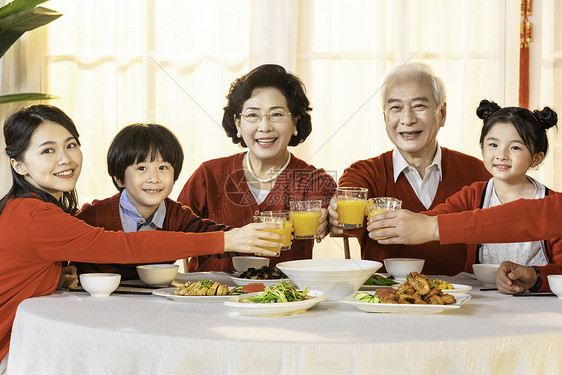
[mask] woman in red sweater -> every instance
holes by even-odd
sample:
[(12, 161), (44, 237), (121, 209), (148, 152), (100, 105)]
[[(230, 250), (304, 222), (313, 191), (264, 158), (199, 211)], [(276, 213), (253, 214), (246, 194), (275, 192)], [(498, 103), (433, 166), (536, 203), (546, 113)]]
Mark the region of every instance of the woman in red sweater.
[[(484, 120), (480, 141), (482, 149), (484, 164), (493, 177), (487, 182), (478, 182), (464, 188), (445, 202), (425, 214), (432, 215), (457, 212), (492, 207), (520, 199), (540, 199), (553, 193), (543, 185), (526, 175), (527, 169), (538, 165), (543, 161), (548, 149), (548, 141), (546, 130), (558, 123), (556, 113), (547, 107), (541, 111), (531, 112), (527, 109), (515, 107), (500, 108), (497, 104), (483, 100), (477, 110), (478, 116)], [(467, 245), (467, 262), (465, 268), (469, 272), (473, 263), (502, 263), (497, 280), (498, 288), (504, 293), (518, 293), (526, 290), (537, 291), (549, 290), (546, 275), (559, 272), (562, 268), (562, 239), (558, 237), (543, 237), (538, 241), (513, 243), (503, 242), (472, 244)]]
[(254, 224), (227, 232), (189, 233), (154, 231), (134, 233), (112, 232), (93, 227), (72, 216), (77, 207), (76, 182), (81, 170), (82, 162), (78, 132), (72, 120), (60, 108), (44, 105), (35, 105), (18, 111), (7, 118), (3, 128), (7, 154), (12, 166), (12, 188), (0, 201), (0, 289), (0, 359), (4, 359), (8, 351), (12, 323), (19, 303), (30, 297), (48, 295), (55, 290), (61, 276), (62, 261), (69, 260), (88, 262), (114, 262), (119, 263), (142, 262), (148, 263), (212, 253), (232, 251), (273, 255), (268, 251), (263, 250), (260, 246), (268, 246), (280, 236), (261, 230), (272, 226), (265, 224)]
[[(197, 216), (233, 226), (241, 226), (251, 222), (254, 215), (271, 210), (289, 210), (289, 201), (296, 200), (323, 199), (325, 208), (336, 187), (335, 180), (322, 169), (318, 169), (291, 154), (287, 148), (304, 142), (312, 130), (309, 102), (301, 81), (279, 65), (262, 65), (232, 83), (227, 99), (228, 103), (224, 110), (222, 125), (233, 142), (248, 148), (247, 152), (208, 161), (202, 164), (192, 175), (179, 195), (178, 200), (192, 209)], [(233, 271), (230, 256), (216, 254), (212, 256), (202, 256), (191, 258), (188, 267), (190, 271)], [(270, 266), (287, 260), (312, 258), (313, 240), (293, 240), (290, 250), (281, 252), (279, 257), (270, 258)], [(326, 233), (327, 221), (317, 230), (322, 238)], [(323, 208), (323, 217), (327, 217), (327, 211)]]

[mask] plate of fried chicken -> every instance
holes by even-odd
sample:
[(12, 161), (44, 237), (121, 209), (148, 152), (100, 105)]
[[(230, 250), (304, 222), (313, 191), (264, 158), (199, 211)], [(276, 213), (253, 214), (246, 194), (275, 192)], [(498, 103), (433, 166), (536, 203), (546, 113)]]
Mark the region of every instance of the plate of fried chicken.
[(452, 295), (446, 293), (432, 283), (422, 274), (415, 272), (411, 272), (407, 277), (407, 281), (396, 288), (388, 290), (382, 289), (377, 290), (374, 295), (375, 298), (367, 299), (371, 302), (364, 302), (355, 298), (355, 295), (362, 292), (357, 292), (340, 300), (343, 303), (351, 304), (361, 310), (368, 312), (399, 313), (412, 313), (435, 314), (446, 310), (457, 309), (471, 298), (469, 294), (458, 294)]

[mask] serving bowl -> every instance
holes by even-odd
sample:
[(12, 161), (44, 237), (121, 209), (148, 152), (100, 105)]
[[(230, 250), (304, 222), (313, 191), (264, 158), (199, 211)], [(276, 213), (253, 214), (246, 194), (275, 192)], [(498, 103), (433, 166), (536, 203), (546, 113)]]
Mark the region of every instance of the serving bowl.
[(400, 281), (406, 281), (406, 276), (411, 272), (416, 272), (421, 273), (424, 265), (425, 261), (424, 259), (409, 258), (387, 258), (383, 260), (387, 273), (394, 277), (395, 280)]
[(270, 261), (268, 258), (253, 256), (236, 256), (232, 258), (234, 268), (238, 272), (242, 273), (249, 269), (249, 268), (253, 268), (258, 269), (264, 266), (269, 266)]
[(562, 275), (548, 275), (547, 277), (548, 281), (551, 291), (557, 295), (559, 299), (562, 299)]
[(325, 293), (328, 300), (338, 300), (349, 295), (358, 290), (363, 283), (375, 272), (382, 267), (381, 263), (376, 261), (353, 259), (307, 259), (301, 260), (289, 261), (278, 263), (277, 267), (288, 276), (291, 281), (300, 289), (309, 288), (315, 290), (320, 291)]
[(121, 274), (107, 273), (85, 273), (79, 275), (80, 283), (84, 290), (86, 290), (91, 296), (96, 297), (105, 297), (109, 296), (112, 292), (116, 290), (119, 285), (121, 278)]
[(500, 265), (498, 264), (473, 264), (472, 266), (474, 273), (475, 277), (486, 286), (491, 287), (496, 287), (496, 272)]
[(166, 287), (174, 280), (178, 273), (179, 265), (175, 264), (149, 264), (145, 265), (140, 265), (136, 267), (138, 275), (142, 282), (150, 286), (157, 287)]

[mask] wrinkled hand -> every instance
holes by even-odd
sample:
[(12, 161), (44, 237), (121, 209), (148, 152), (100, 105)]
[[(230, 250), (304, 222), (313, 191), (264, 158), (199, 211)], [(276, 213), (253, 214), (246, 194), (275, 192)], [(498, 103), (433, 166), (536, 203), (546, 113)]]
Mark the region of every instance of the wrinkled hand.
[(330, 229), (331, 233), (338, 236), (343, 234), (344, 233), (343, 229), (339, 228), (339, 225), (337, 209), (337, 201), (335, 197), (332, 197), (330, 203), (328, 207), (329, 221)]
[(75, 289), (78, 285), (78, 281), (77, 270), (75, 266), (65, 266), (61, 268), (61, 275), (58, 282), (56, 289), (58, 290), (63, 289)]
[(328, 210), (323, 208), (321, 210), (320, 222), (317, 233), (319, 234), (319, 238), (316, 239), (316, 242), (319, 243), (329, 234), (328, 211)]
[(496, 283), (499, 291), (506, 294), (515, 294), (523, 292), (533, 287), (536, 282), (538, 276), (533, 268), (508, 261), (503, 261), (496, 273)]
[(390, 237), (389, 238), (377, 240), (379, 244), (403, 244), (414, 245), (439, 240), (439, 231), (437, 217), (414, 213), (404, 209), (384, 212), (372, 217), (367, 228), (370, 238)]
[(228, 252), (253, 253), (264, 256), (276, 256), (278, 254), (264, 249), (264, 247), (270, 247), (281, 248), (281, 242), (283, 237), (279, 234), (264, 230), (278, 228), (278, 224), (272, 223), (251, 223), (241, 228), (237, 228), (224, 232), (224, 252)]

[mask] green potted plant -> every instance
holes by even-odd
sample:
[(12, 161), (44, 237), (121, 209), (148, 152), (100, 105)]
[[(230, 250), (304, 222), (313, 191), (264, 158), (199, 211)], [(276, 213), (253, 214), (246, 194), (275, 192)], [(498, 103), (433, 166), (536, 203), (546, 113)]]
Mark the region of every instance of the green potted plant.
[[(15, 0), (0, 8), (0, 58), (2, 58), (6, 52), (24, 33), (49, 23), (63, 15), (63, 14), (47, 8), (36, 6), (49, 0)], [(19, 101), (34, 100), (44, 100), (57, 98), (53, 95), (38, 93), (19, 93), (21, 94), (0, 95), (0, 104)]]

